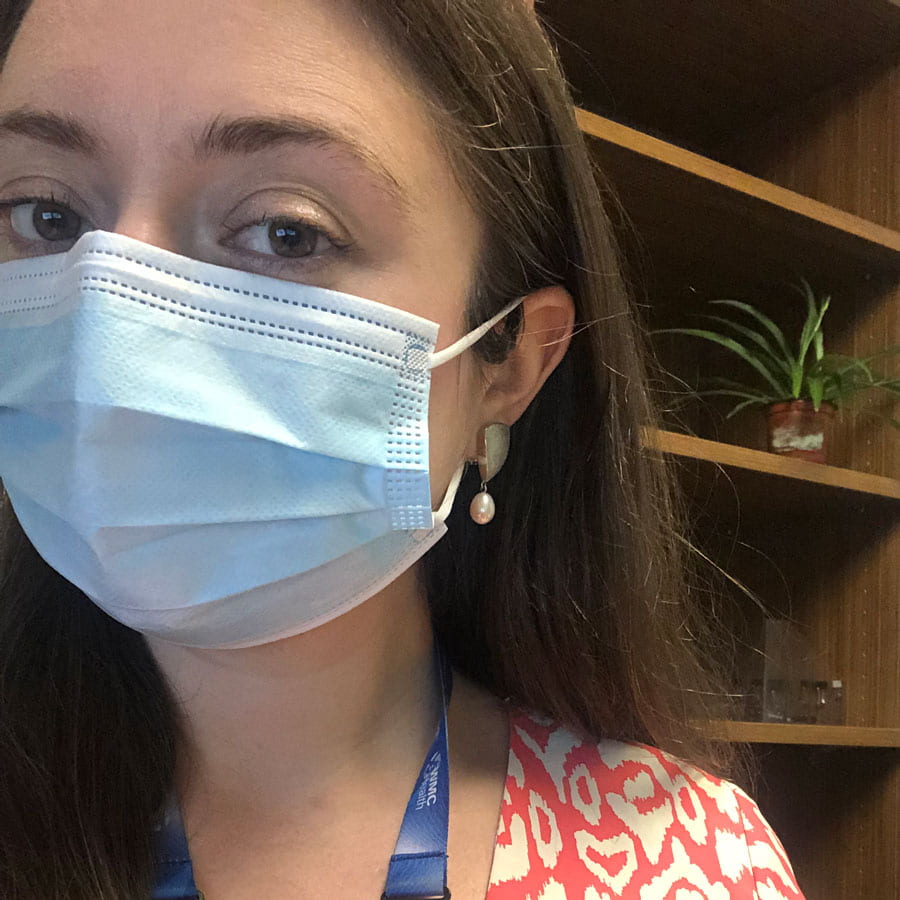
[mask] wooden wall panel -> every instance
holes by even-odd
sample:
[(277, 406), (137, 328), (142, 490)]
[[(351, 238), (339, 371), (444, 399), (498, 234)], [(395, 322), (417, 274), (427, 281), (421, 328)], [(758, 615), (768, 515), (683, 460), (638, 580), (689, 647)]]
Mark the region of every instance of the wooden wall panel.
[(891, 814), (900, 802), (900, 768), (897, 751), (785, 746), (754, 747), (762, 775), (750, 786), (761, 808), (784, 843), (808, 900), (896, 900), (900, 895), (900, 871), (895, 864), (899, 837), (897, 816)]
[(578, 104), (709, 155), (723, 137), (744, 133), (748, 125), (766, 121), (779, 110), (796, 110), (810, 95), (900, 51), (900, 6), (888, 0), (602, 0), (538, 0), (537, 10), (551, 22)]
[(777, 117), (759, 128), (743, 133), (731, 143), (720, 147), (717, 156), (738, 168), (887, 227), (900, 231), (900, 61), (887, 68), (878, 67), (814, 97), (799, 108)]

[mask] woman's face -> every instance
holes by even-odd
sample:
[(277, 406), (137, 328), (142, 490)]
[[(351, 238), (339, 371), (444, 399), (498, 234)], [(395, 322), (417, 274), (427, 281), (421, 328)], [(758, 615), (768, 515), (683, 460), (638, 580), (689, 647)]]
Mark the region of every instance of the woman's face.
[[(0, 261), (68, 250), (77, 235), (91, 229), (115, 231), (199, 260), (360, 295), (440, 322), (439, 348), (461, 335), (465, 303), (474, 278), (481, 229), (440, 148), (414, 83), (384, 51), (360, 7), (338, 0), (64, 0), (34, 0), (0, 77)], [(468, 354), (434, 371), (430, 413), (433, 503), (437, 504), (459, 460), (474, 449), (480, 382)], [(35, 199), (53, 201), (54, 224), (35, 230)], [(269, 230), (273, 219), (293, 222), (294, 236), (286, 241)]]

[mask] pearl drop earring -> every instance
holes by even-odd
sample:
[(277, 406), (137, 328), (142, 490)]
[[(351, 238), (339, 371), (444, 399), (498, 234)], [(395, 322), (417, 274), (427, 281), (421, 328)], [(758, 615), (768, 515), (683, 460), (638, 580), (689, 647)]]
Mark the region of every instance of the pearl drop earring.
[(475, 524), (484, 525), (492, 521), (497, 510), (493, 497), (487, 492), (487, 483), (500, 471), (508, 455), (510, 440), (510, 429), (506, 424), (494, 423), (483, 428), (479, 435), (477, 461), (481, 478), (481, 490), (473, 499), (470, 505), (470, 515)]

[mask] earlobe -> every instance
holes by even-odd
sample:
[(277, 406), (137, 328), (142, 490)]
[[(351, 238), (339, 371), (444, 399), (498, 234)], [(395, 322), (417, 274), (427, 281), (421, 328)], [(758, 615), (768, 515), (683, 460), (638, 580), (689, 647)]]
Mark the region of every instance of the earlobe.
[(520, 417), (567, 352), (573, 332), (575, 312), (574, 302), (569, 292), (561, 286), (551, 286), (539, 290), (527, 296), (522, 303), (523, 321), (517, 345), (504, 362), (491, 368), (488, 374), (489, 385), (485, 396), (484, 421), (501, 421), (511, 425)]

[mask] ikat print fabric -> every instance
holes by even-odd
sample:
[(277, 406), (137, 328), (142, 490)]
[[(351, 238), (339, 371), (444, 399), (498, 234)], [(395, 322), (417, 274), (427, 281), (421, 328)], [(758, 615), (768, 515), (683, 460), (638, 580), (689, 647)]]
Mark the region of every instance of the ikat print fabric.
[(597, 743), (586, 742), (564, 728), (523, 712), (511, 715), (509, 763), (487, 900), (782, 900), (804, 900), (784, 849), (753, 800), (735, 785), (690, 766), (661, 751), (640, 744), (608, 740)]

